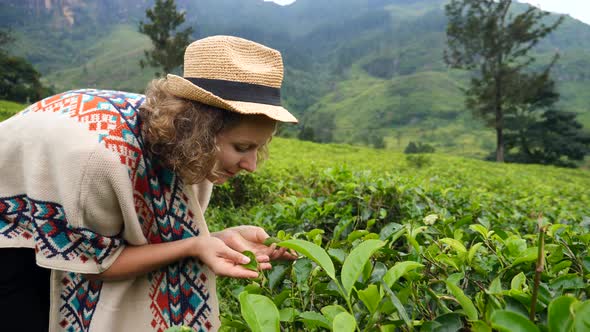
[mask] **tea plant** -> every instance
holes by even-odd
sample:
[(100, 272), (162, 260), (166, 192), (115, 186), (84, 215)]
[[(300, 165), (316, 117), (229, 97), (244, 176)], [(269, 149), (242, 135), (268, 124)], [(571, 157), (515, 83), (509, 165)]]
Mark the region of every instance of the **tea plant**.
[[(407, 168), (405, 161), (353, 147), (328, 147), (340, 150), (339, 158), (362, 159), (356, 166), (324, 168), (331, 164), (317, 156), (316, 164), (294, 164), (290, 154), (277, 158), (258, 176), (249, 176), (246, 182), (256, 191), (250, 204), (242, 195), (245, 191), (231, 184), (217, 189), (226, 202), (242, 202), (234, 205), (213, 201), (207, 219), (225, 225), (244, 223), (257, 224), (276, 234), (280, 245), (297, 251), (302, 257), (296, 261), (279, 263), (254, 282), (220, 281), (223, 329), (227, 331), (308, 331), (321, 330), (346, 331), (590, 331), (590, 256), (587, 249), (590, 244), (590, 176), (587, 172), (512, 165), (500, 165), (433, 155), (429, 168)], [(342, 152), (350, 148), (352, 156)]]

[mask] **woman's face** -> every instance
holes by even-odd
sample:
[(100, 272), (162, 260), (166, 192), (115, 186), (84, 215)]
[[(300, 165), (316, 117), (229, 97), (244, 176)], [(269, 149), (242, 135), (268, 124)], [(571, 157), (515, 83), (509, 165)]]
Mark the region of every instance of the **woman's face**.
[(262, 116), (243, 117), (240, 123), (219, 133), (217, 139), (218, 151), (216, 157), (215, 175), (210, 175), (207, 179), (214, 183), (219, 184), (223, 183), (243, 170), (250, 172), (255, 172), (257, 165), (257, 156), (259, 149), (269, 141), (275, 129), (275, 121), (269, 118)]

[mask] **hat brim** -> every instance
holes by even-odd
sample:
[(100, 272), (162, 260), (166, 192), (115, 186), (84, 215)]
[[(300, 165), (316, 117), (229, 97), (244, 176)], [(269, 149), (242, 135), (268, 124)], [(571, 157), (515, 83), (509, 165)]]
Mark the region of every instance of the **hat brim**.
[(171, 92), (176, 96), (183, 98), (200, 102), (212, 106), (243, 114), (260, 114), (281, 122), (298, 123), (298, 120), (286, 109), (280, 106), (258, 103), (226, 100), (208, 91), (177, 75), (167, 74), (167, 83)]

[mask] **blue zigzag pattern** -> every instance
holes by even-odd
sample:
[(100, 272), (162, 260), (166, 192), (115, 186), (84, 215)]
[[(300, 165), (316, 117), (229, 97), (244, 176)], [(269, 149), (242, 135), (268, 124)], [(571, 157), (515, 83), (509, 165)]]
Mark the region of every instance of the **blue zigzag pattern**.
[(80, 274), (74, 273), (69, 273), (63, 278), (62, 283), (65, 287), (60, 296), (62, 301), (60, 312), (63, 318), (59, 323), (62, 328), (69, 332), (88, 331), (94, 313), (101, 294), (102, 286), (102, 281), (89, 281), (83, 278)]
[(80, 228), (72, 228), (68, 223), (62, 206), (55, 203), (36, 200), (24, 195), (0, 198), (0, 234), (9, 239), (21, 236), (25, 231), (34, 234), (35, 239), (35, 249), (42, 252), (43, 256), (49, 258), (58, 258), (70, 261), (79, 260), (83, 262), (89, 259), (93, 259), (99, 264), (117, 248), (122, 245), (122, 240), (119, 236), (109, 237), (100, 235), (88, 229)]
[[(58, 258), (70, 261), (86, 261), (93, 258), (99, 264), (122, 244), (122, 239), (118, 237), (108, 237), (97, 234), (87, 229), (80, 228), (74, 229), (69, 226), (62, 206), (55, 203), (36, 200), (24, 195), (0, 198), (0, 235), (8, 238), (12, 238), (26, 234), (34, 234), (36, 251), (40, 251), (45, 258)], [(66, 288), (61, 294), (62, 302), (60, 306), (60, 312), (63, 318), (58, 324), (67, 331), (87, 331), (98, 302), (102, 286), (101, 282), (85, 280), (80, 274), (68, 273), (61, 282)]]

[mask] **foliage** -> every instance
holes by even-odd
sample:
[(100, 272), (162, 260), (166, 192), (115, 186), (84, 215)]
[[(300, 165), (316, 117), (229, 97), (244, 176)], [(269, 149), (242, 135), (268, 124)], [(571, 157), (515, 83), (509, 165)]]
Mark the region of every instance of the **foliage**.
[(421, 168), (432, 165), (432, 160), (429, 156), (422, 154), (407, 154), (406, 157), (406, 161), (409, 166), (413, 168)]
[(9, 31), (0, 30), (0, 99), (21, 102), (21, 103), (35, 101), (50, 94), (50, 90), (44, 87), (40, 81), (41, 74), (35, 70), (33, 66), (23, 58), (10, 55), (3, 49), (9, 44), (15, 42)]
[(532, 6), (522, 13), (514, 16), (509, 14), (512, 0), (453, 0), (444, 7), (449, 20), (447, 31), (447, 42), (448, 48), (445, 52), (445, 62), (454, 68), (475, 70), (470, 86), (466, 91), (466, 105), (485, 120), (489, 126), (496, 130), (497, 138), (496, 161), (504, 161), (504, 144), (503, 132), (506, 120), (505, 114), (522, 105), (529, 103), (530, 99), (538, 96), (537, 90), (542, 89), (548, 79), (548, 71), (557, 58), (557, 54), (542, 74), (523, 73), (535, 59), (530, 54), (531, 49), (560, 25), (563, 21), (563, 16), (549, 26), (545, 24), (544, 19), (549, 13), (541, 11)]
[(410, 142), (406, 147), (404, 151), (404, 153), (408, 154), (423, 153), (434, 153), (435, 149), (430, 145), (425, 143), (419, 142), (415, 143), (411, 140)]
[[(524, 128), (520, 128), (519, 132), (515, 134), (506, 134), (506, 145), (508, 152), (506, 160), (510, 162), (549, 164), (558, 166), (573, 167), (577, 166), (576, 162), (583, 161), (585, 156), (590, 150), (590, 134), (582, 130), (582, 125), (576, 119), (577, 113), (549, 110), (543, 113), (542, 120), (527, 124)], [(514, 147), (518, 147), (515, 153), (509, 150)]]
[[(590, 291), (590, 234), (587, 229), (590, 224), (590, 175), (585, 171), (530, 165), (498, 164), (431, 154), (432, 164), (427, 168), (407, 168), (400, 154), (350, 146), (316, 144), (275, 138), (271, 146), (271, 158), (259, 174), (249, 175), (258, 191), (255, 201), (235, 209), (216, 202), (217, 190), (207, 214), (212, 228), (219, 227), (220, 216), (230, 217), (232, 222), (260, 224), (282, 241), (278, 245), (294, 249), (303, 256), (295, 262), (275, 263), (273, 269), (254, 281), (220, 280), (223, 330), (264, 330), (262, 321), (275, 322), (278, 318), (282, 331), (319, 330), (443, 331), (448, 330), (503, 331), (521, 329), (529, 332), (535, 324), (543, 330), (556, 331), (552, 326), (584, 326)], [(237, 312), (253, 303), (245, 297), (255, 294), (259, 312), (269, 316), (247, 320)], [(544, 266), (539, 274), (535, 272), (542, 257)], [(528, 318), (532, 310), (534, 323)]]
[[(149, 51), (144, 51), (144, 58), (139, 62), (142, 68), (149, 66), (156, 68), (162, 68), (163, 74), (170, 73), (183, 63), (184, 50), (189, 43), (189, 39), (193, 31), (191, 26), (181, 31), (176, 31), (177, 28), (185, 22), (185, 12), (181, 13), (177, 12), (176, 4), (174, 0), (156, 0), (153, 9), (146, 9), (146, 15), (151, 23), (139, 22), (139, 29), (140, 32), (150, 37), (153, 45), (153, 49)], [(160, 73), (155, 74), (160, 75)]]
[(1, 121), (5, 120), (18, 112), (22, 110), (26, 107), (26, 105), (20, 104), (15, 102), (0, 100), (0, 121)]

